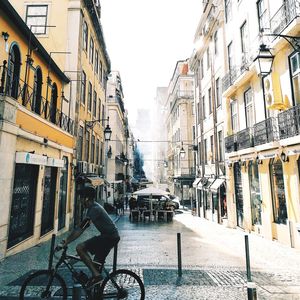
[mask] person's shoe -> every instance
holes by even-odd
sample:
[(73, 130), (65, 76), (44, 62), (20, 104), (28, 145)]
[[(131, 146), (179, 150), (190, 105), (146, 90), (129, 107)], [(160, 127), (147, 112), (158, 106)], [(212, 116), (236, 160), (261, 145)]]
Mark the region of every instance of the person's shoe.
[(87, 288), (91, 288), (95, 286), (96, 285), (97, 285), (102, 282), (103, 278), (101, 275), (97, 275), (99, 276), (92, 277), (87, 281), (86, 286)]

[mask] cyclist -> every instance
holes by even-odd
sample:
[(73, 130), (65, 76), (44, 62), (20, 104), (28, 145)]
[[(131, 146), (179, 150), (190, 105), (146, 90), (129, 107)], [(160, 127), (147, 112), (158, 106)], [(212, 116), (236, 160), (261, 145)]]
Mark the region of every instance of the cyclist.
[(100, 235), (95, 236), (77, 245), (76, 250), (81, 259), (92, 273), (92, 277), (88, 280), (87, 285), (88, 287), (92, 287), (97, 284), (103, 279), (98, 269), (93, 263), (92, 259), (89, 253), (95, 255), (95, 260), (103, 263), (112, 248), (119, 242), (120, 238), (117, 227), (104, 208), (99, 203), (95, 202), (96, 190), (91, 186), (85, 188), (81, 202), (86, 211), (84, 220), (81, 222), (80, 227), (75, 229), (69, 234), (67, 238), (60, 243), (57, 248), (59, 249), (64, 247), (76, 239), (89, 227), (91, 222), (92, 222), (100, 233)]

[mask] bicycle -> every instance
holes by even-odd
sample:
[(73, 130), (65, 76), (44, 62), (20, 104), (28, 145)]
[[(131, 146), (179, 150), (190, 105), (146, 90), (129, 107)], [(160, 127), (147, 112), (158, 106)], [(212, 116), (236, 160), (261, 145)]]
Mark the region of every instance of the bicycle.
[(120, 299), (145, 300), (145, 290), (144, 285), (141, 279), (137, 274), (130, 270), (124, 269), (120, 269), (110, 272), (104, 267), (105, 262), (102, 263), (94, 260), (94, 264), (99, 268), (99, 272), (104, 275), (103, 281), (92, 288), (88, 288), (86, 284), (88, 280), (88, 276), (82, 271), (77, 271), (73, 265), (82, 260), (77, 256), (67, 254), (67, 247), (63, 247), (61, 256), (57, 257), (53, 254), (58, 260), (55, 266), (45, 270), (39, 270), (29, 275), (22, 285), (19, 296), (20, 300), (29, 299), (32, 297), (32, 299), (61, 299), (66, 300), (68, 296), (67, 293), (67, 286), (65, 280), (58, 272), (58, 271), (63, 264), (71, 273), (73, 278), (76, 283), (80, 283), (85, 293), (86, 299), (92, 300), (109, 299)]

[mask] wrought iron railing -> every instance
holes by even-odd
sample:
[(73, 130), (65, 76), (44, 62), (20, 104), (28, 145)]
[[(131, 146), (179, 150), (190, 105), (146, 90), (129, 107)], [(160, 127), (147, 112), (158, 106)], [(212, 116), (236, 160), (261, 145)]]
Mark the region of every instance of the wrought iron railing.
[(236, 134), (235, 134), (225, 137), (225, 152), (228, 153), (233, 152), (237, 150), (236, 141)]
[(278, 114), (278, 119), (279, 135), (280, 139), (283, 139), (295, 136), (300, 134), (300, 105), (298, 105)]
[(2, 66), (0, 66), (0, 72), (1, 76), (0, 83), (0, 94), (12, 97), (25, 107), (35, 113), (39, 115), (48, 121), (52, 123), (73, 135), (74, 133), (74, 121), (71, 119), (50, 102), (44, 98), (34, 89), (27, 84), (20, 78), (8, 70), (6, 66), (6, 61), (4, 61)]
[(278, 126), (276, 118), (269, 118), (267, 119), (255, 124), (253, 127), (253, 134), (254, 146), (260, 145), (278, 140), (279, 138)]
[(223, 78), (222, 82), (223, 86), (223, 92), (227, 90), (234, 82), (237, 78), (237, 69), (238, 68), (234, 67), (229, 70), (229, 71)]
[(121, 110), (124, 114), (125, 110), (123, 101), (120, 96), (116, 96), (114, 97), (109, 97), (107, 100), (108, 103), (117, 103), (120, 107)]
[(177, 98), (193, 98), (194, 96), (194, 92), (190, 90), (177, 90), (176, 94)]
[(249, 127), (237, 132), (236, 137), (236, 146), (237, 150), (247, 149), (248, 148), (253, 147), (253, 141), (252, 128), (249, 128)]
[(270, 20), (271, 32), (275, 34), (280, 34), (295, 18), (300, 16), (300, 4), (299, 0), (285, 0), (283, 4)]

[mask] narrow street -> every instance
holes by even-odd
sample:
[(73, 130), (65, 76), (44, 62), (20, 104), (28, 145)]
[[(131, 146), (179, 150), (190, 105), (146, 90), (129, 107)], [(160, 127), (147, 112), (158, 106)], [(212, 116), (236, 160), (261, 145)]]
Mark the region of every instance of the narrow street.
[[(127, 213), (119, 218), (117, 224), (122, 237), (118, 249), (118, 267), (132, 269), (142, 277), (146, 288), (146, 299), (152, 300), (181, 299), (247, 299), (244, 239), (244, 231), (237, 229), (229, 229), (223, 226), (192, 216), (190, 211), (179, 210), (172, 222), (130, 222)], [(253, 234), (249, 235), (252, 278), (257, 286), (258, 299), (300, 299), (300, 255), (299, 251), (275, 242), (270, 241)], [(49, 245), (49, 241), (38, 247), (34, 247), (4, 260), (0, 264), (0, 300), (17, 299), (18, 292), (22, 282), (30, 270), (34, 269), (47, 268)], [(177, 261), (177, 233), (181, 233), (182, 259), (182, 278), (178, 277)], [(68, 286), (72, 288), (73, 282), (68, 273), (63, 270), (64, 275), (67, 279)], [(79, 239), (84, 239), (93, 234), (93, 229), (88, 231)], [(112, 252), (107, 259), (107, 265), (112, 265)], [(70, 248), (74, 249), (75, 243)]]

